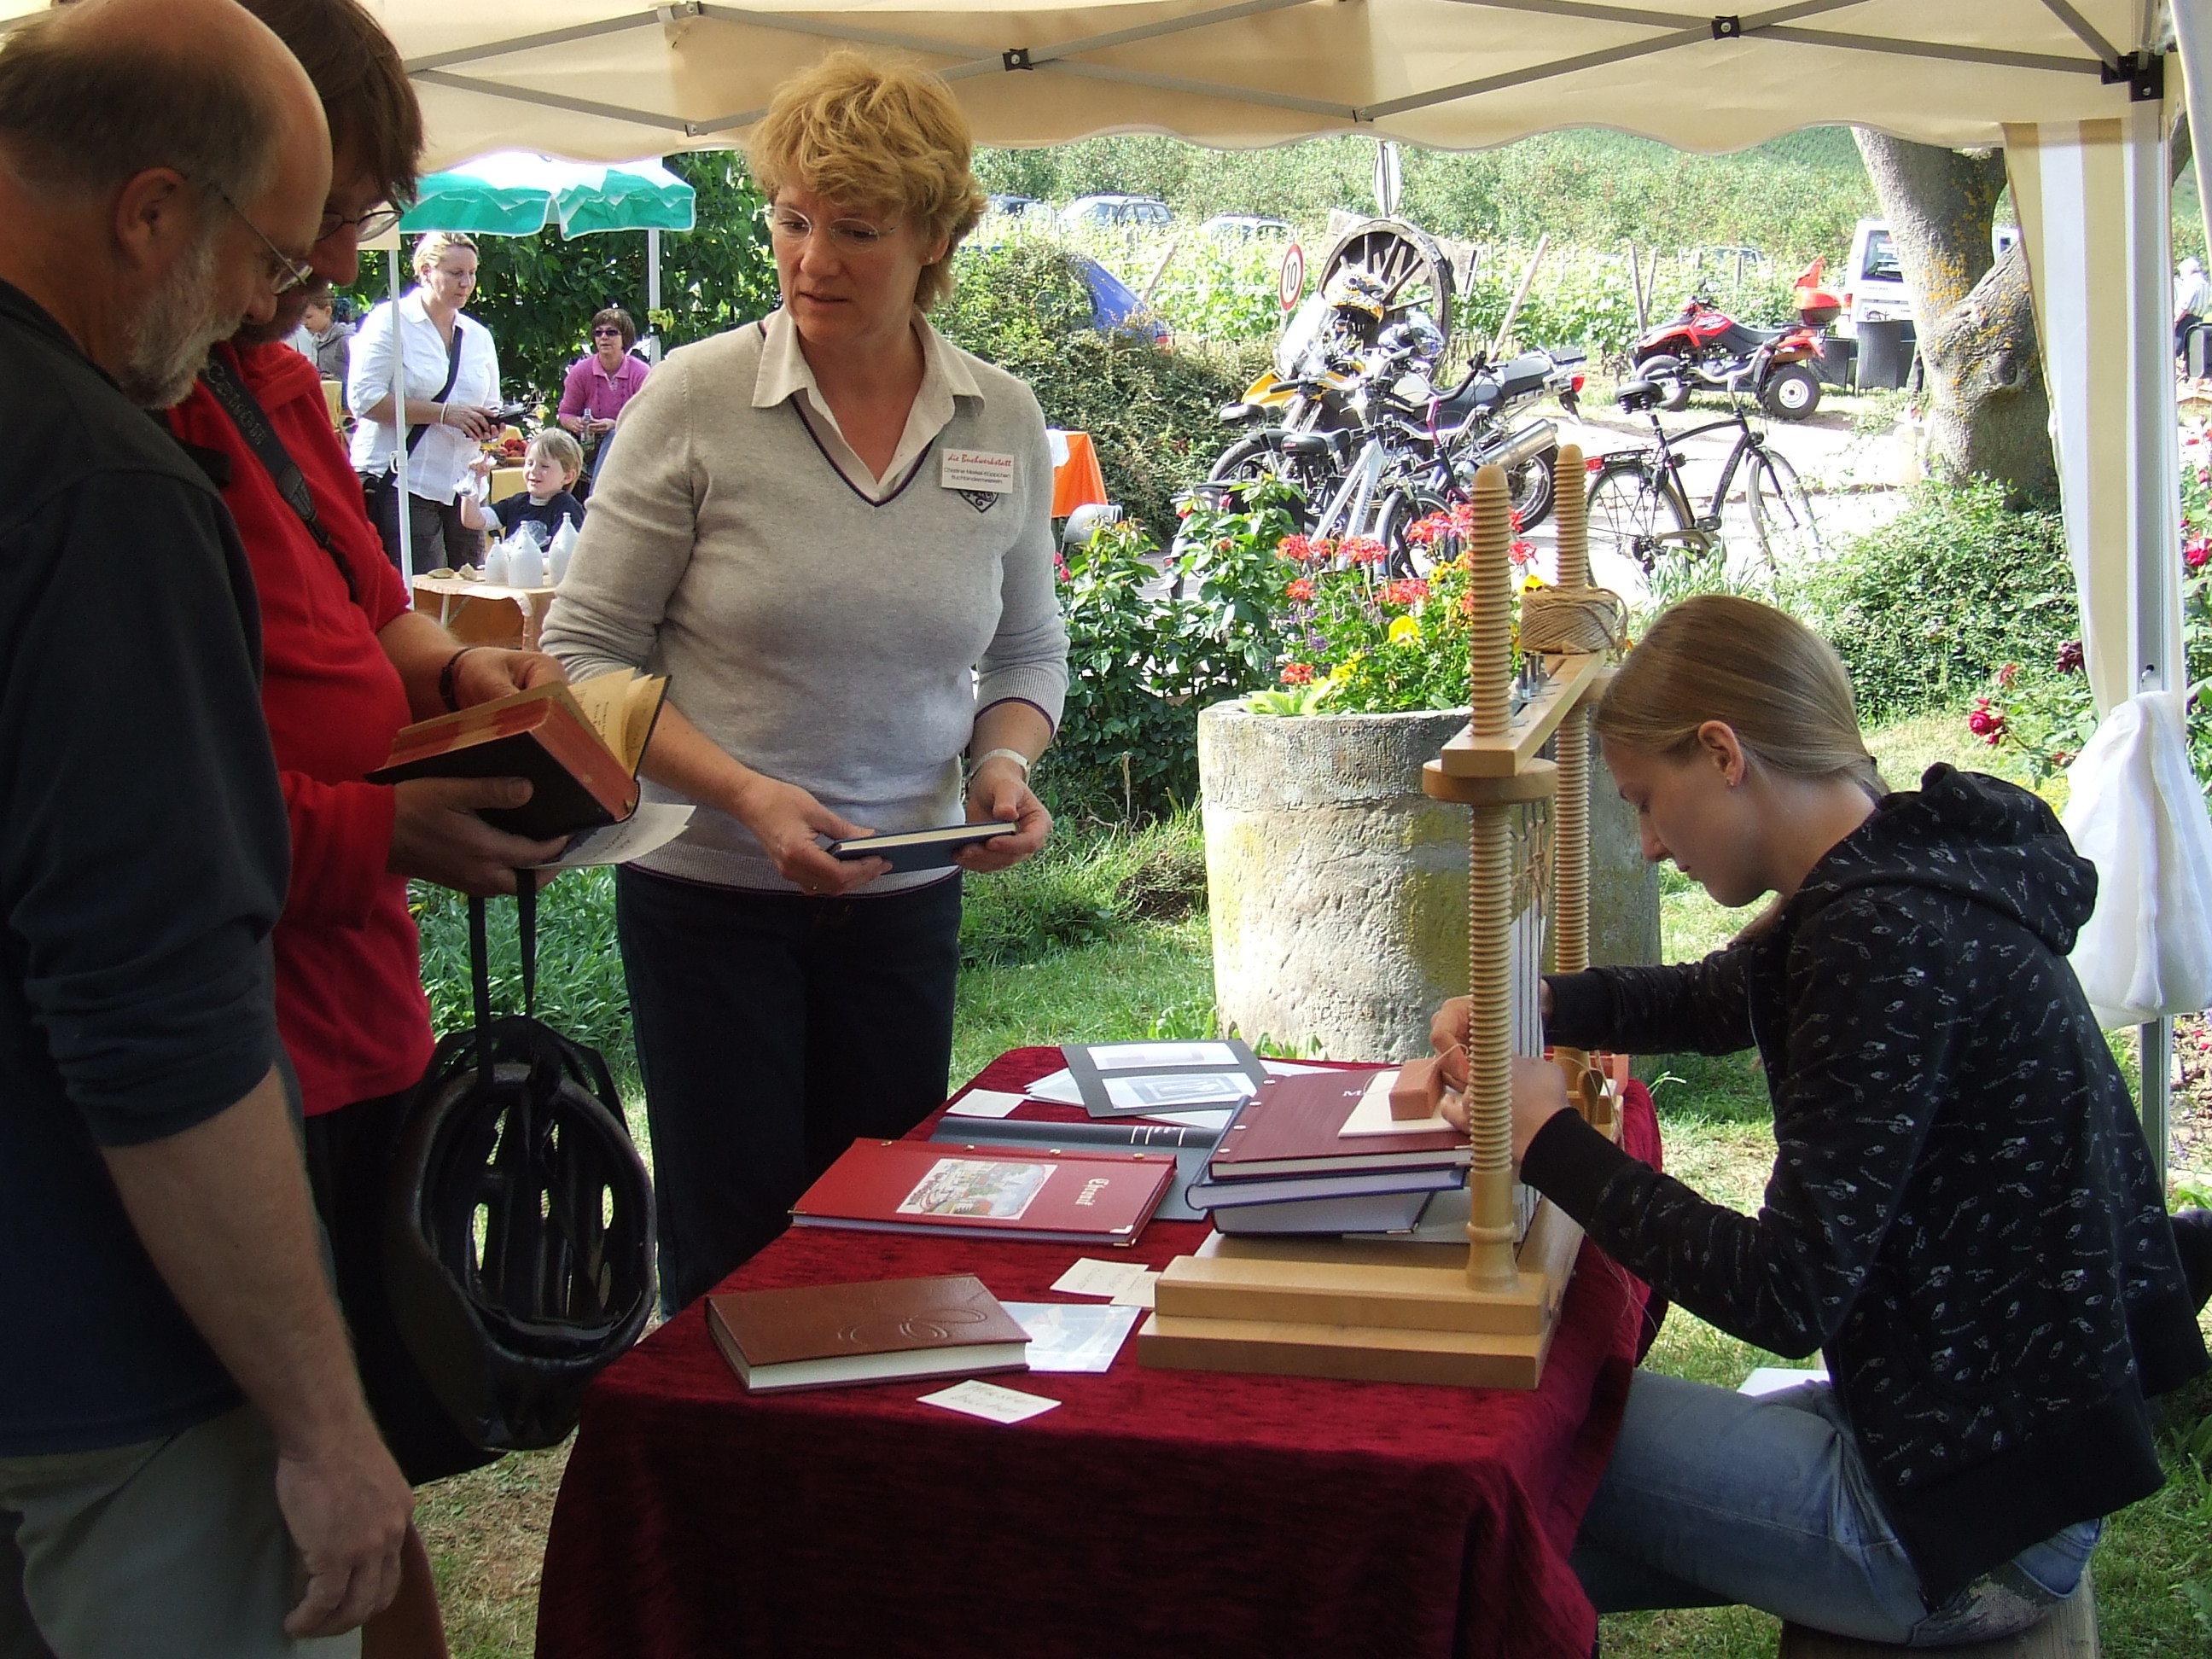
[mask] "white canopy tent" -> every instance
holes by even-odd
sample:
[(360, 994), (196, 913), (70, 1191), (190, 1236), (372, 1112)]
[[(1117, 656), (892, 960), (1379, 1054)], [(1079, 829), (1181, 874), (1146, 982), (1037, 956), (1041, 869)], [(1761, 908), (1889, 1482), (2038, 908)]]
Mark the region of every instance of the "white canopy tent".
[[(2172, 43), (2194, 59), (2212, 0), (1798, 0), (1738, 15), (1685, 11), (1675, 0), (817, 0), (806, 3), (538, 0), (521, 29), (514, 9), (483, 0), (368, 0), (404, 55), (429, 121), (431, 166), (516, 146), (595, 161), (737, 143), (785, 78), (839, 43), (903, 55), (951, 80), (982, 143), (1034, 146), (1115, 131), (1161, 131), (1225, 148), (1353, 132), (1444, 149), (1477, 149), (1562, 127), (1601, 125), (1703, 152), (1737, 149), (1811, 124), (1856, 123), (1922, 143), (2006, 147), (2037, 291), (2070, 545), (2082, 599), (2090, 671), (2100, 708), (2181, 679), (2172, 376), (2167, 355), (2166, 131), (2182, 90)], [(2164, 1144), (2164, 1036), (2147, 1027), (2145, 1115), (2155, 1148)], [(40, 3), (0, 0), (0, 26)]]

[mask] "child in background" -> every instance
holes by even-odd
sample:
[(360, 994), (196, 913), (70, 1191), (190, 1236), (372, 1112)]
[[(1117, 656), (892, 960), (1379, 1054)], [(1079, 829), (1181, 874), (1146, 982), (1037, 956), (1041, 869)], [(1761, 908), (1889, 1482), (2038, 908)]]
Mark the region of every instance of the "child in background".
[[(503, 537), (525, 520), (542, 524), (549, 544), (565, 518), (580, 528), (586, 509), (571, 492), (582, 467), (583, 456), (578, 441), (565, 431), (550, 428), (533, 435), (526, 447), (524, 475), (526, 491), (489, 504), (465, 494), (459, 502), (461, 520), (465, 528), (493, 530)], [(479, 467), (480, 472), (489, 472), (488, 464)]]

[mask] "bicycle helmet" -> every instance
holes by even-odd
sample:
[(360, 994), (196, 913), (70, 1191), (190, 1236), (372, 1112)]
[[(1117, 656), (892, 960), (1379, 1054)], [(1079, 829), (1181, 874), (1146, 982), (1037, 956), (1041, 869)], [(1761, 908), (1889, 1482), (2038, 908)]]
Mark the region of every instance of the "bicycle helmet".
[(385, 1249), (391, 1302), (403, 1337), (441, 1404), (470, 1441), (489, 1450), (532, 1449), (556, 1444), (575, 1426), (586, 1384), (638, 1339), (653, 1303), (653, 1207), (649, 1179), (615, 1103), (618, 1101), (602, 1056), (529, 1018), (507, 1016), (444, 1038), (415, 1097), (395, 1165)]

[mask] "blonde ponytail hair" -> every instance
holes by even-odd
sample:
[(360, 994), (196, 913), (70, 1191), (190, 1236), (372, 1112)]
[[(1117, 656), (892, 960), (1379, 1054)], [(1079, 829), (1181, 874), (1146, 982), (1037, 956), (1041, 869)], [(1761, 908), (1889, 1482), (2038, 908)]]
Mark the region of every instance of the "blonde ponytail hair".
[(1705, 593), (1667, 609), (1627, 656), (1595, 711), (1592, 727), (1598, 735), (1639, 752), (1673, 756), (1693, 745), (1702, 724), (1717, 720), (1731, 727), (1746, 752), (1777, 772), (1807, 777), (1844, 776), (1878, 800), (1889, 791), (1861, 737), (1850, 678), (1833, 651), (1813, 632), (1778, 609), (1733, 595)]

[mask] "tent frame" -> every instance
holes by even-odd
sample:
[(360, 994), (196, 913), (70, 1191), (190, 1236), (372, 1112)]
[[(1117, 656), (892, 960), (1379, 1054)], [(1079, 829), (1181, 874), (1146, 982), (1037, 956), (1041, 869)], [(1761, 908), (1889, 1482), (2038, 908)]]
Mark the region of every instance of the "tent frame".
[(658, 128), (696, 141), (748, 128), (766, 113), (762, 107), (698, 120), (511, 85), (454, 71), (455, 68), (526, 51), (702, 18), (956, 60), (936, 72), (950, 82), (994, 73), (1057, 73), (1310, 114), (1355, 127), (1494, 91), (1715, 40), (1759, 39), (1802, 46), (2057, 73), (2096, 75), (2105, 85), (2127, 82), (2133, 101), (2163, 97), (2163, 58), (2151, 49), (2120, 53), (2066, 0), (2040, 0), (2094, 56), (2078, 58), (1899, 40), (1796, 27), (1800, 20), (1855, 7), (1864, 0), (1799, 0), (1753, 15), (1656, 12), (1581, 0), (1453, 0), (1471, 8), (1513, 11), (1655, 29), (1654, 37), (1361, 106), (1085, 61), (1085, 55), (1308, 3), (1308, 0), (1250, 0), (1048, 46), (1010, 46), (987, 56), (962, 43), (702, 0), (679, 0), (674, 3), (556, 30), (510, 37), (415, 58), (405, 64), (410, 77), (456, 90)]

